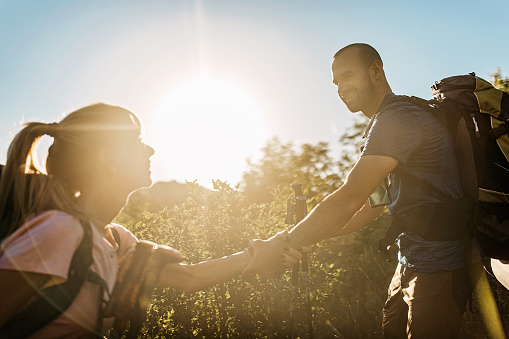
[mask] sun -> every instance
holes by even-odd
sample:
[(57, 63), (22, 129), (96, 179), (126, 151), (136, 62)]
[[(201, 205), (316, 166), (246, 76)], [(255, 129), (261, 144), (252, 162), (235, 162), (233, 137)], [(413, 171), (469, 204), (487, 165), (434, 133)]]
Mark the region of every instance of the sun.
[(209, 75), (203, 75), (172, 89), (164, 99), (147, 129), (147, 135), (153, 134), (153, 145), (156, 151), (152, 159), (153, 179), (158, 180), (198, 181), (200, 185), (210, 187), (212, 179), (226, 181), (232, 184), (238, 183), (245, 168), (247, 158), (255, 156), (262, 148), (266, 139), (266, 130), (263, 116), (254, 101), (244, 90), (232, 83)]

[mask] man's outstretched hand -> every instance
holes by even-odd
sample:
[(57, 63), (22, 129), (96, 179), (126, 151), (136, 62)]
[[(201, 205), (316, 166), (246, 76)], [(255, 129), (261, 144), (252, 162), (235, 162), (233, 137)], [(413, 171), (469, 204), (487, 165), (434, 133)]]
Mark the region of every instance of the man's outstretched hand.
[[(282, 274), (287, 268), (291, 267), (299, 261), (302, 257), (302, 253), (299, 251), (290, 247), (289, 244), (290, 237), (287, 231), (283, 231), (278, 233), (274, 236), (266, 240), (255, 239), (250, 241), (250, 248), (252, 251), (252, 259), (249, 265), (244, 270), (242, 274), (244, 276), (248, 276), (252, 274), (257, 274), (261, 277), (266, 278), (273, 278)], [(304, 252), (309, 252), (310, 248), (306, 248), (301, 251)]]

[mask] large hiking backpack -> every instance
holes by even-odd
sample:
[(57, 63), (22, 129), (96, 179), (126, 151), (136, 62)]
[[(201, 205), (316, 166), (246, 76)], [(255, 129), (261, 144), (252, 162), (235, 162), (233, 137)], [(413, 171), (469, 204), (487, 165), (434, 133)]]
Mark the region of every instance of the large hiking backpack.
[(496, 89), (487, 81), (472, 74), (466, 75), (449, 77), (436, 82), (432, 87), (433, 97), (442, 114), (445, 113), (448, 125), (456, 137), (456, 148), (463, 187), (466, 194), (472, 198), (476, 203), (475, 217), (474, 221), (476, 236), (486, 256), (499, 259), (509, 259), (509, 104), (509, 93)]
[[(455, 146), (462, 186), (465, 193), (472, 200), (474, 208), (471, 219), (475, 235), (478, 240), (485, 255), (492, 258), (508, 260), (509, 256), (509, 99), (509, 93), (496, 89), (489, 82), (470, 73), (466, 75), (448, 77), (436, 82), (432, 87), (433, 100), (426, 100), (415, 97), (397, 96), (390, 102), (408, 101), (434, 113), (448, 128), (455, 139)], [(416, 183), (444, 202), (443, 193), (415, 178)]]

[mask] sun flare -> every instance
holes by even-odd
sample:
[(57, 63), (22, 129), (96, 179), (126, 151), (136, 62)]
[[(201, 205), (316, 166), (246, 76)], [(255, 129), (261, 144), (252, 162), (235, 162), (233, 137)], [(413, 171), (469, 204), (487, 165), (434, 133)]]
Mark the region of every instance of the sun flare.
[(209, 76), (203, 75), (172, 90), (160, 105), (155, 118), (148, 127), (155, 136), (153, 141), (156, 151), (152, 163), (153, 167), (158, 167), (158, 172), (166, 174), (164, 180), (192, 181), (198, 179), (198, 184), (210, 186), (211, 179), (219, 179), (233, 184), (239, 182), (246, 163), (246, 159), (253, 156), (262, 148), (266, 138), (266, 132), (263, 116), (250, 96), (239, 87), (227, 81)]

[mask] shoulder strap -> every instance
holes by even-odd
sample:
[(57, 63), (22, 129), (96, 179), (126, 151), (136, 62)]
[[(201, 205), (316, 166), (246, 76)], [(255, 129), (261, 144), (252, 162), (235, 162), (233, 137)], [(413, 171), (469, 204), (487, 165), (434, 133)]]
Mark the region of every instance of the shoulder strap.
[(69, 270), (67, 282), (38, 291), (39, 297), (26, 308), (10, 320), (6, 327), (2, 328), (2, 337), (9, 338), (24, 338), (34, 333), (61, 315), (72, 303), (90, 272), (89, 268), (93, 261), (92, 254), (92, 233), (91, 226), (89, 221), (80, 220), (82, 226), (84, 231), (84, 236), (73, 256)]
[(110, 225), (110, 229), (114, 239), (118, 246), (120, 247), (120, 235), (117, 229), (112, 225)]
[(395, 95), (389, 99), (385, 105), (380, 109), (380, 113), (384, 111), (391, 104), (395, 103), (404, 102), (412, 104), (424, 110), (428, 111), (432, 113), (439, 118), (440, 121), (444, 122), (439, 113), (439, 109), (438, 105), (439, 101), (435, 99), (428, 100), (415, 96)]
[[(419, 97), (414, 96), (398, 95), (394, 95), (383, 102), (381, 106), (377, 115), (383, 113), (389, 108), (391, 104), (398, 103), (402, 102), (411, 104), (431, 113), (443, 124), (449, 129), (449, 122), (446, 114), (443, 114), (442, 109), (440, 105), (440, 101), (437, 99), (426, 100)], [(365, 136), (370, 128), (374, 120), (372, 119), (366, 131)]]
[(409, 179), (417, 186), (435, 198), (446, 204), (452, 204), (456, 200), (448, 196), (444, 193), (421, 178), (416, 176), (415, 174), (408, 171), (402, 168), (398, 168), (397, 171), (400, 176), (405, 177)]

